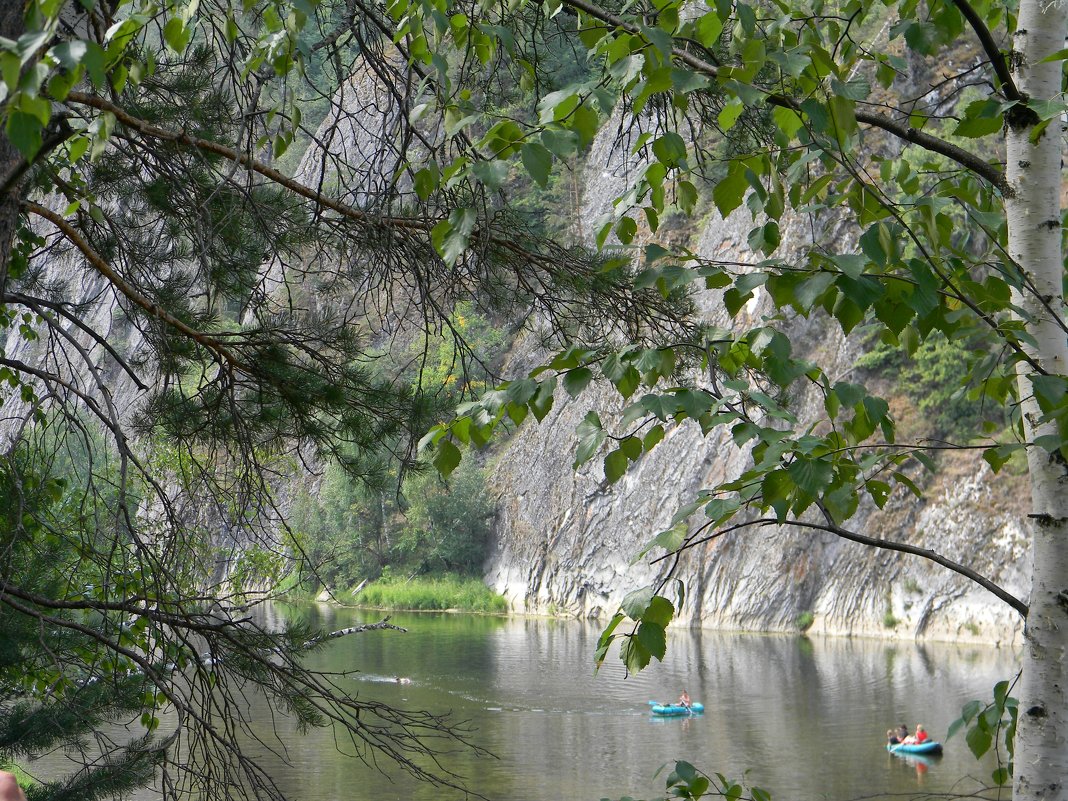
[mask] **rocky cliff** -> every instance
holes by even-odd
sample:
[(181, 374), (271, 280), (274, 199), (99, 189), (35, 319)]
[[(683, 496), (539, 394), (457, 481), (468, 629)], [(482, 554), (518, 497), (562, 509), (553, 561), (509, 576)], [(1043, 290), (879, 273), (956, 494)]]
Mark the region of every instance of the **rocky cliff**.
[[(486, 581), (521, 611), (560, 613), (592, 617), (612, 615), (625, 593), (665, 578), (672, 565), (659, 549), (635, 562), (635, 556), (699, 490), (736, 477), (748, 459), (722, 430), (704, 437), (695, 424), (672, 427), (656, 450), (642, 457), (618, 483), (608, 486), (597, 458), (576, 472), (572, 468), (576, 427), (591, 407), (608, 419), (619, 404), (615, 392), (591, 387), (573, 401), (560, 390), (551, 413), (541, 424), (524, 426), (493, 461), (492, 480), (498, 500), (497, 540), (486, 566)], [(671, 573), (687, 587), (680, 622), (717, 628), (793, 631), (806, 626), (816, 633), (1010, 642), (1020, 634), (1019, 615), (980, 587), (920, 557), (867, 548), (827, 534), (777, 527), (742, 529), (685, 552)], [(994, 477), (977, 455), (943, 458), (939, 472), (925, 477), (927, 499), (920, 502), (899, 488), (883, 511), (863, 505), (849, 527), (866, 534), (928, 548), (980, 572), (1018, 596), (1026, 597), (1026, 481), (1005, 473)], [(614, 126), (608, 125), (593, 147), (582, 184), (586, 187), (581, 220), (594, 220), (621, 190), (628, 165), (613, 148)], [(857, 353), (849, 349), (834, 326), (798, 318), (786, 324), (795, 354), (822, 363), (837, 380), (852, 372)], [(752, 217), (743, 207), (725, 221), (716, 214), (697, 235), (694, 249), (701, 257), (746, 263), (755, 260), (746, 243)], [(783, 227), (785, 256), (807, 238), (816, 237), (832, 247), (850, 248), (835, 224), (805, 218)], [(533, 365), (540, 354), (532, 337), (516, 346), (510, 368), (518, 372)], [(725, 327), (731, 324), (716, 294), (706, 292), (699, 301), (708, 322)], [(793, 401), (800, 418), (816, 420), (820, 398), (801, 395)], [(752, 322), (771, 311), (767, 298), (758, 295), (740, 315)], [(914, 412), (895, 407), (897, 417)]]
[[(627, 592), (666, 577), (670, 562), (634, 556), (698, 490), (735, 476), (748, 460), (723, 431), (704, 437), (693, 424), (675, 427), (615, 485), (607, 486), (597, 458), (577, 472), (572, 469), (576, 426), (591, 407), (608, 419), (619, 404), (614, 393), (593, 385), (574, 401), (561, 392), (551, 413), (540, 425), (528, 423), (491, 457), (491, 480), (497, 501), (496, 538), (486, 565), (486, 582), (506, 596), (517, 611), (595, 616), (611, 615)], [(749, 528), (686, 551), (672, 573), (687, 586), (680, 622), (719, 628), (794, 631), (807, 624), (812, 632), (1009, 642), (1019, 634), (1017, 615), (981, 588), (921, 558), (869, 549), (823, 534), (780, 528)], [(981, 572), (1015, 594), (1026, 595), (1025, 481), (1014, 475), (992, 476), (979, 458), (956, 456), (942, 460), (941, 471), (927, 478), (927, 501), (918, 502), (899, 491), (882, 512), (863, 506), (851, 525), (855, 530), (932, 549)], [(390, 135), (396, 123), (388, 95), (374, 75), (359, 72), (339, 96), (318, 137), (326, 153), (347, 147), (352, 162), (362, 167), (350, 200), (359, 203), (387, 191), (399, 157)], [(585, 190), (576, 218), (582, 237), (594, 235), (593, 221), (610, 206), (634, 164), (612, 146), (616, 128), (610, 123), (592, 148), (579, 182)], [(69, 284), (69, 298), (96, 304), (96, 330), (111, 331), (123, 354), (137, 351), (137, 332), (126, 325), (100, 277), (86, 273), (80, 260), (68, 255), (53, 259), (44, 278)], [(695, 251), (703, 257), (743, 262), (754, 260), (746, 241), (751, 222), (744, 208), (725, 221), (715, 216), (690, 238)], [(788, 325), (795, 352), (834, 366), (840, 379), (852, 371), (855, 357), (833, 328), (799, 318)], [(88, 352), (70, 379), (88, 395), (99, 395), (90, 365), (105, 364), (119, 419), (135, 414), (142, 394), (92, 342), (72, 336)], [(834, 224), (804, 219), (784, 228), (784, 251), (811, 237), (846, 247)], [(537, 333), (527, 333), (514, 345), (505, 371), (522, 375), (544, 356)], [(301, 179), (313, 184), (341, 178), (314, 150), (297, 170)], [(31, 360), (45, 356), (44, 346), (11, 338), (4, 345), (9, 355)], [(699, 302), (709, 321), (725, 327), (730, 323), (716, 294), (706, 293)], [(0, 429), (10, 434), (23, 423), (25, 408), (9, 402)], [(819, 398), (800, 396), (793, 400), (799, 414), (814, 419)], [(756, 297), (742, 314), (753, 321), (769, 311), (766, 298)]]

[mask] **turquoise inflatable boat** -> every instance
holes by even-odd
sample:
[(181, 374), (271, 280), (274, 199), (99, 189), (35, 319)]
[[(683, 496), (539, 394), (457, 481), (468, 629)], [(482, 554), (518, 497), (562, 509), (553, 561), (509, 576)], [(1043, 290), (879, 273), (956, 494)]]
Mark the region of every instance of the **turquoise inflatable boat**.
[(920, 744), (887, 744), (887, 750), (893, 753), (933, 756), (942, 754), (943, 748), (940, 742), (932, 741), (928, 741)]
[(654, 715), (665, 716), (685, 716), (699, 714), (703, 713), (703, 705), (699, 703), (694, 703), (687, 707), (675, 704), (663, 704), (653, 701), (649, 701), (648, 703)]

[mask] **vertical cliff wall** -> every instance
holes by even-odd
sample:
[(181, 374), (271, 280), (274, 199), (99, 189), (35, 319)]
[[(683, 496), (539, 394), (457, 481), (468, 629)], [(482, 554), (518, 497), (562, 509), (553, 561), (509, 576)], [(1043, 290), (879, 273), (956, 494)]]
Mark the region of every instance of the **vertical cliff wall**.
[[(486, 580), (519, 610), (594, 616), (612, 615), (625, 593), (663, 578), (672, 566), (659, 549), (635, 562), (635, 556), (698, 491), (734, 477), (746, 466), (748, 454), (734, 446), (725, 430), (704, 437), (693, 423), (673, 427), (655, 450), (643, 456), (618, 483), (608, 486), (597, 458), (576, 472), (572, 469), (576, 427), (591, 407), (608, 420), (620, 407), (615, 390), (592, 387), (573, 401), (560, 390), (551, 413), (541, 424), (523, 426), (493, 463), (492, 479), (498, 500), (497, 541), (486, 567)], [(1000, 642), (1013, 640), (1021, 631), (1018, 615), (983, 589), (919, 557), (871, 549), (825, 534), (780, 527), (746, 528), (683, 553), (672, 575), (683, 580), (688, 591), (679, 618), (686, 623), (721, 628), (790, 631), (810, 622), (813, 632), (897, 637), (926, 637)], [(993, 476), (978, 456), (946, 457), (938, 474), (916, 478), (927, 484), (928, 499), (921, 502), (899, 489), (882, 512), (863, 505), (850, 525), (854, 530), (931, 549), (978, 571), (1018, 595), (1026, 597), (1025, 481), (1010, 475)], [(586, 188), (581, 218), (590, 222), (606, 210), (623, 185), (628, 165), (613, 148), (614, 127), (608, 124), (594, 145), (582, 183)], [(857, 354), (843, 340), (836, 326), (798, 318), (785, 325), (796, 355), (822, 363), (835, 379), (851, 379)], [(723, 221), (715, 213), (696, 239), (695, 251), (703, 258), (752, 263), (746, 235), (754, 223), (744, 207)], [(832, 249), (852, 249), (835, 223), (804, 218), (784, 224), (783, 256), (815, 237)], [(717, 294), (708, 292), (698, 301), (709, 324), (732, 326)], [(541, 355), (533, 336), (514, 350), (511, 371), (532, 367)], [(733, 324), (755, 322), (772, 311), (766, 296), (756, 296)], [(814, 394), (795, 397), (793, 406), (802, 419), (817, 419), (823, 400)]]

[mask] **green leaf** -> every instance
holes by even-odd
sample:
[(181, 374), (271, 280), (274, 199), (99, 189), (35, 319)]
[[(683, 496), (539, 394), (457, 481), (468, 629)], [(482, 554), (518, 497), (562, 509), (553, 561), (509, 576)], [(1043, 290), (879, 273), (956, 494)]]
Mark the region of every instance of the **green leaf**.
[(543, 145), (536, 143), (526, 143), (521, 148), (521, 154), (522, 162), (529, 175), (542, 187), (547, 187), (553, 159), (552, 153)]
[(620, 242), (625, 245), (631, 243), (637, 232), (637, 225), (634, 219), (630, 217), (622, 217), (616, 225), (616, 235)]
[(31, 161), (41, 148), (43, 127), (38, 117), (18, 110), (14, 110), (9, 113), (6, 126), (7, 137), (27, 161)]
[(669, 552), (677, 550), (684, 543), (688, 530), (688, 524), (684, 521), (675, 524), (669, 529), (662, 531), (656, 535), (653, 541), (653, 545), (658, 546)]
[(794, 483), (787, 470), (773, 470), (765, 475), (761, 482), (761, 494), (765, 506), (770, 506), (775, 512), (779, 522), (785, 522), (790, 503), (790, 495), (794, 488)]
[(506, 412), (508, 416), (517, 426), (522, 424), (528, 413), (528, 406), (511, 402), (506, 405)]
[(645, 623), (658, 626), (662, 629), (669, 625), (674, 616), (675, 610), (673, 604), (667, 599), (658, 595), (654, 595), (650, 598), (647, 608), (640, 614), (640, 619)]
[(606, 437), (606, 433), (603, 429), (599, 415), (594, 411), (590, 411), (579, 425), (577, 431), (579, 442), (573, 467), (577, 468), (590, 460), (599, 449)]
[(723, 24), (718, 14), (713, 11), (709, 11), (700, 17), (695, 24), (698, 39), (705, 48), (712, 48), (717, 44), (723, 29)]
[(609, 453), (604, 460), (604, 468), (606, 480), (611, 484), (616, 482), (623, 476), (627, 469), (629, 461), (626, 455), (623, 451), (617, 449)]
[(574, 132), (557, 128), (549, 128), (541, 132), (541, 141), (547, 149), (559, 158), (565, 159), (577, 153), (579, 149), (578, 137)]
[(993, 695), (995, 704), (1000, 708), (1004, 708), (1009, 698), (1008, 693), (1010, 689), (1010, 683), (1006, 680), (1001, 680), (993, 687)]
[(652, 150), (657, 159), (667, 167), (673, 167), (685, 160), (687, 153), (685, 141), (676, 132), (668, 131), (652, 143)]
[(802, 457), (798, 457), (788, 466), (787, 471), (795, 484), (804, 491), (813, 496), (818, 496), (829, 484), (833, 474), (833, 468), (831, 462), (820, 459), (810, 459)]
[[(803, 122), (801, 118), (796, 112), (791, 109), (779, 106), (775, 106), (772, 111), (772, 118), (777, 128), (784, 133), (787, 138), (787, 143), (792, 140), (797, 132), (801, 129)], [(828, 175), (822, 177), (828, 180), (832, 177)]]
[(999, 472), (1004, 465), (1009, 462), (1015, 452), (1023, 448), (1024, 445), (1016, 443), (1011, 443), (998, 446), (984, 450), (983, 455), (984, 460), (988, 463), (995, 474)]
[(954, 135), (971, 138), (976, 138), (1000, 132), (1003, 126), (1003, 118), (1000, 104), (991, 99), (973, 101), (966, 107), (964, 115), (953, 132)]
[(847, 297), (843, 295), (837, 301), (833, 310), (833, 315), (838, 320), (844, 334), (849, 334), (864, 318), (864, 312), (857, 304)]
[(966, 736), (966, 741), (969, 748), (977, 759), (981, 757), (990, 750), (993, 740), (992, 733), (978, 724), (969, 729)]
[(536, 419), (540, 422), (547, 416), (553, 405), (554, 401), (555, 380), (548, 380), (539, 384), (538, 391), (531, 399), (528, 404)]
[(696, 770), (691, 763), (684, 761), (677, 761), (674, 770), (675, 775), (684, 782), (688, 783), (694, 780), (698, 775)]
[(627, 638), (622, 647), (620, 657), (629, 672), (634, 673), (639, 672), (649, 665), (651, 657), (651, 653), (637, 638), (632, 636)]
[(641, 620), (649, 606), (651, 601), (655, 594), (655, 588), (648, 586), (633, 591), (627, 594), (623, 599), (620, 606), (623, 613), (633, 620), (637, 621)]
[(883, 509), (892, 491), (891, 486), (885, 482), (873, 479), (869, 479), (865, 484), (865, 488), (872, 498), (878, 508)]
[(735, 209), (739, 207), (749, 186), (745, 176), (745, 163), (735, 161), (730, 164), (727, 175), (717, 183), (713, 189), (713, 201), (724, 219)]
[(642, 442), (644, 450), (647, 452), (651, 451), (665, 436), (665, 430), (662, 425), (658, 424), (652, 427), (646, 434)]
[(592, 381), (593, 375), (592, 370), (583, 367), (572, 369), (564, 373), (562, 378), (564, 388), (572, 398), (576, 397)]
[(480, 182), (492, 190), (498, 189), (508, 177), (509, 167), (507, 162), (499, 160), (483, 160), (472, 163), (470, 170)]
[(434, 246), (446, 264), (451, 265), (455, 264), (466, 250), (472, 232), (477, 221), (477, 215), (474, 209), (466, 208), (459, 208), (452, 211), (447, 220), (442, 220), (434, 226), (431, 232), (431, 239)]
[(107, 81), (106, 62), (107, 64), (107, 55), (102, 47), (98, 44), (94, 42), (88, 42), (86, 52), (82, 58), (82, 62), (86, 69), (94, 86), (101, 87), (105, 85)]
[(732, 128), (745, 109), (744, 103), (737, 99), (725, 104), (717, 117), (719, 126), (723, 131), (727, 131)]
[(168, 47), (176, 54), (182, 54), (191, 40), (194, 31), (192, 25), (186, 25), (185, 21), (176, 16), (172, 16), (165, 25), (163, 31), (163, 38)]
[(663, 626), (643, 621), (639, 626), (635, 634), (643, 649), (658, 660), (662, 661), (666, 652), (666, 634)]
[(432, 163), (427, 167), (423, 168), (416, 172), (414, 178), (414, 188), (418, 197), (424, 201), (428, 200), (431, 195), (438, 189), (439, 183), (439, 173), (436, 163)]
[(867, 99), (871, 92), (870, 84), (866, 80), (860, 79), (843, 82), (833, 78), (830, 85), (835, 95), (855, 101), (862, 101)]
[(599, 115), (589, 104), (583, 104), (576, 108), (570, 120), (572, 129), (578, 133), (580, 144), (584, 147), (590, 144), (595, 138), (600, 125)]
[(50, 50), (50, 54), (65, 70), (72, 71), (77, 67), (81, 65), (82, 60), (86, 54), (88, 47), (86, 42), (82, 40), (72, 40), (60, 44)]
[(614, 615), (609, 624), (601, 634), (599, 638), (595, 655), (595, 670), (599, 668), (603, 662), (614, 638), (614, 631), (625, 618), (623, 614), (618, 613)]
[(1068, 403), (1068, 378), (1056, 375), (1036, 375), (1031, 377), (1031, 383), (1035, 398), (1043, 413), (1048, 414), (1054, 410)]
[(619, 445), (619, 449), (625, 454), (630, 461), (637, 461), (641, 456), (643, 452), (642, 441), (637, 437), (631, 436), (622, 440)]
[(447, 477), (452, 473), (459, 464), (461, 460), (461, 453), (457, 447), (448, 440), (442, 439), (437, 442), (435, 455), (433, 461), (434, 466), (442, 476)]

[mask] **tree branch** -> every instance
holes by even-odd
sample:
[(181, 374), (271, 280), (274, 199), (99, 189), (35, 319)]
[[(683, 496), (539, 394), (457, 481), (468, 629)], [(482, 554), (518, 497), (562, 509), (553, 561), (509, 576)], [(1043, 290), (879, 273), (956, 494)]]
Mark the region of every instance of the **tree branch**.
[[(136, 117), (117, 105), (94, 95), (78, 92), (70, 92), (65, 101), (112, 113), (123, 125), (146, 136), (163, 141), (170, 141), (216, 155), (235, 162), (304, 198), (331, 210), (348, 219), (366, 225), (379, 226), (413, 233), (417, 232), (428, 237), (431, 230), (439, 221), (435, 218), (388, 216), (374, 214), (329, 197), (293, 179), (244, 153), (217, 142), (198, 138), (182, 132), (163, 128)], [(551, 259), (525, 249), (512, 238), (496, 235), (490, 231), (475, 229), (472, 233), (472, 238), (482, 235), (490, 243), (532, 262), (551, 265)]]
[(390, 617), (388, 616), (379, 622), (350, 627), (325, 633), (304, 643), (304, 648), (311, 648), (329, 640), (353, 634), (374, 630), (394, 630), (406, 633), (408, 629), (389, 623)]
[(986, 54), (1001, 84), (1006, 98), (1012, 101), (1021, 101), (1023, 97), (1012, 77), (1007, 61), (989, 29), (976, 11), (967, 0), (953, 0), (954, 4), (971, 26)]
[(137, 289), (123, 278), (104, 260), (69, 222), (52, 210), (31, 201), (22, 201), (23, 208), (51, 222), (83, 255), (93, 268), (107, 280), (123, 295), (133, 303), (215, 354), (219, 358), (235, 368), (247, 373), (253, 372), (249, 367), (241, 362), (235, 354), (217, 340), (191, 327), (140, 293)]
[[(869, 110), (856, 109), (855, 116), (858, 123), (883, 130), (898, 138), (944, 156), (978, 175), (1002, 191), (1009, 187), (1001, 170), (970, 152), (951, 143), (886, 116)], [(562, 0), (564, 5), (581, 11), (594, 18), (620, 28), (632, 34), (642, 36), (641, 29), (636, 25), (585, 0)], [(715, 78), (719, 78), (719, 68), (680, 48), (672, 48), (672, 55), (695, 71)], [(765, 94), (765, 99), (768, 104), (789, 109), (798, 113), (803, 113), (799, 102), (793, 98), (754, 87)]]
[(707, 536), (686, 543), (680, 550), (688, 549), (717, 538), (727, 533), (751, 526), (790, 526), (825, 531), (844, 539), (880, 549), (900, 552), (921, 557), (948, 569), (980, 585), (1018, 612), (1026, 621), (1029, 609), (1027, 604), (975, 570), (954, 561), (934, 551), (909, 544), (874, 538), (843, 528), (833, 523), (813, 523), (794, 520), (780, 521), (774, 518), (760, 518), (735, 525)]

